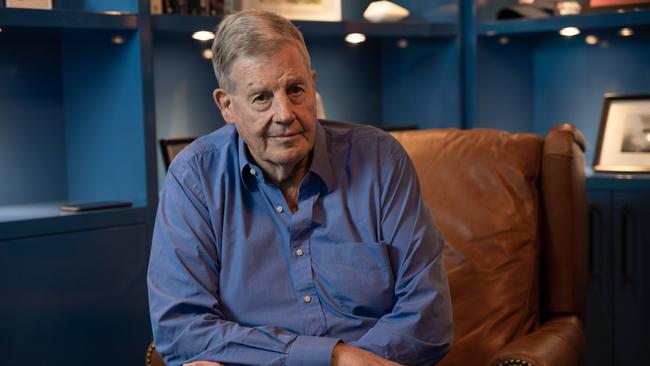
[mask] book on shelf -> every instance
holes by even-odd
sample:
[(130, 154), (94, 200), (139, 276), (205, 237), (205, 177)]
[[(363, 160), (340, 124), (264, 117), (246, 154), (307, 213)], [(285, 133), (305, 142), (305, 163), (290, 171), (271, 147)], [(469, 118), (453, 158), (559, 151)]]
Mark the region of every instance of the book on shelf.
[(150, 13), (155, 15), (156, 14), (162, 14), (163, 12), (163, 0), (151, 0), (150, 3)]
[[(238, 10), (238, 0), (160, 0), (162, 9), (161, 13), (168, 14), (199, 15), (219, 16), (232, 13)], [(153, 10), (153, 1), (152, 4), (152, 14), (155, 14)]]
[(8, 8), (15, 8), (36, 9), (44, 9), (49, 10), (53, 9), (53, 0), (6, 0), (4, 5)]

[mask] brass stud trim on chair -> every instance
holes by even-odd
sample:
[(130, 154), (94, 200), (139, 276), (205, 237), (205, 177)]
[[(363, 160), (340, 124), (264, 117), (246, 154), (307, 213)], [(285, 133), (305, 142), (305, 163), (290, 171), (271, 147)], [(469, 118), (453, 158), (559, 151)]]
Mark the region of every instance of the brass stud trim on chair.
[(536, 364), (532, 362), (524, 360), (518, 359), (504, 359), (506, 360), (499, 361), (498, 366), (536, 366)]
[(147, 348), (145, 360), (145, 366), (151, 366), (151, 361), (152, 355), (155, 349), (155, 346), (153, 342), (151, 342), (148, 348)]

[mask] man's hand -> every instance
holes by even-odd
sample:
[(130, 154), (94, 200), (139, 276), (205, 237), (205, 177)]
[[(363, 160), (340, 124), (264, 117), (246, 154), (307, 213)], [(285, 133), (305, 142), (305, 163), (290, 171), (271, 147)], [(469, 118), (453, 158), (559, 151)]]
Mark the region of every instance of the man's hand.
[(338, 343), (334, 348), (332, 354), (332, 366), (400, 366), (400, 364), (383, 358), (365, 350), (342, 343)]
[(220, 363), (208, 361), (196, 361), (194, 362), (183, 364), (183, 366), (222, 366)]

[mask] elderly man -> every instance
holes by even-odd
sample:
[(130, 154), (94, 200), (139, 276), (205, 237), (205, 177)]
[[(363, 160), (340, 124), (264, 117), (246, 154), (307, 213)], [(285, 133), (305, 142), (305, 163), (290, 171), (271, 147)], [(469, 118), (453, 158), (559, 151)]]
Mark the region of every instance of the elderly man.
[(322, 121), (316, 119), (316, 79), (301, 33), (286, 19), (269, 12), (245, 11), (226, 17), (218, 28), (213, 46), (213, 65), (220, 85), (213, 97), (228, 125), (191, 143), (172, 163), (165, 181), (156, 220), (148, 276), (152, 325), (157, 348), (168, 364), (323, 365), (414, 365), (435, 363), (448, 351), (452, 334), (450, 297), (442, 259), (443, 243), (421, 196), (416, 174), (404, 150), (390, 135), (368, 126)]

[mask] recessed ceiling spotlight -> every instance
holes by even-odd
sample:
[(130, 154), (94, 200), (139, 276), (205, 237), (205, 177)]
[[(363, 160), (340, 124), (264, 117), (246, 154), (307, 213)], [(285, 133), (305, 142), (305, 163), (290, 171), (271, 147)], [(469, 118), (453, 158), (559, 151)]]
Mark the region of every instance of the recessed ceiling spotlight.
[(618, 31), (618, 33), (619, 35), (625, 37), (634, 35), (634, 31), (630, 28), (626, 27), (622, 28)]
[(572, 37), (580, 34), (580, 30), (576, 27), (564, 27), (566, 28), (562, 28), (559, 32), (560, 35), (567, 37)]
[(502, 45), (507, 45), (510, 41), (508, 37), (503, 36), (499, 38), (499, 43)]
[(111, 43), (118, 45), (125, 43), (125, 41), (124, 37), (117, 35), (119, 36), (113, 36), (111, 39)]
[(197, 31), (192, 34), (192, 38), (196, 40), (203, 41), (208, 41), (214, 39), (215, 36), (213, 32), (207, 31)]
[(487, 36), (491, 37), (496, 35), (497, 33), (496, 31), (492, 30), (488, 31), (486, 33)]
[(598, 43), (598, 37), (594, 35), (589, 35), (585, 37), (585, 42), (590, 45), (594, 45)]
[(400, 48), (404, 49), (408, 47), (409, 43), (407, 39), (399, 39), (396, 44), (397, 47)]
[(352, 44), (358, 44), (363, 42), (366, 40), (366, 36), (364, 34), (360, 33), (351, 33), (347, 35), (346, 34), (345, 41)]
[(207, 60), (212, 60), (213, 54), (212, 50), (210, 49), (205, 49), (202, 53), (202, 57)]

